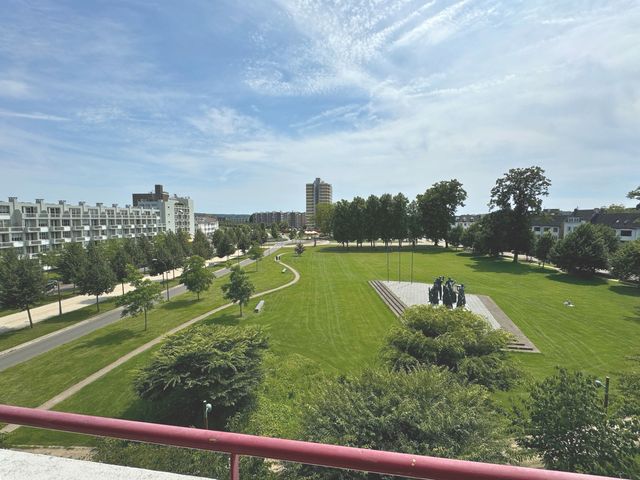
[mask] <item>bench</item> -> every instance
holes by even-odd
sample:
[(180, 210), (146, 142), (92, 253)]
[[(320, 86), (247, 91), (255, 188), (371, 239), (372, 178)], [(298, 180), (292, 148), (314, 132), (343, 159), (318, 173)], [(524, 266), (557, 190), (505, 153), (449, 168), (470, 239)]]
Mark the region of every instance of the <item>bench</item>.
[(254, 310), (255, 313), (260, 313), (260, 312), (264, 306), (264, 300), (260, 300), (256, 306)]

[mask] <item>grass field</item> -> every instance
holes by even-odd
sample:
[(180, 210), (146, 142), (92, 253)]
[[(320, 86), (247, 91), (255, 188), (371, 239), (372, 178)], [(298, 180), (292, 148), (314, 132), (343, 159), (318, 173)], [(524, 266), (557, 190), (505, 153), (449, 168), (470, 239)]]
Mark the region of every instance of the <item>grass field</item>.
[[(599, 278), (581, 279), (529, 264), (515, 264), (507, 260), (484, 258), (437, 248), (423, 248), (414, 254), (413, 281), (430, 282), (436, 275), (447, 275), (466, 285), (468, 293), (488, 294), (537, 346), (542, 354), (512, 353), (531, 378), (540, 378), (551, 373), (556, 365), (585, 370), (600, 377), (609, 375), (613, 378), (612, 392), (615, 396), (615, 377), (634, 365), (628, 357), (640, 353), (640, 289)], [(387, 279), (387, 257), (380, 247), (377, 251), (351, 248), (348, 252), (336, 247), (308, 248), (300, 258), (288, 252), (282, 259), (300, 272), (301, 280), (296, 285), (268, 296), (264, 310), (259, 314), (248, 313), (241, 321), (233, 309), (220, 312), (204, 322), (226, 324), (258, 324), (265, 327), (270, 337), (270, 354), (267, 364), (268, 376), (262, 396), (277, 405), (269, 414), (279, 411), (292, 413), (287, 398), (299, 398), (308, 391), (310, 371), (324, 372), (330, 375), (357, 371), (379, 363), (379, 350), (389, 329), (397, 321), (368, 284), (369, 279)], [(55, 409), (128, 418), (143, 418), (144, 406), (136, 399), (131, 387), (133, 372), (146, 361), (146, 354), (129, 362), (59, 405)], [(50, 432), (21, 429), (8, 437), (10, 443), (75, 444), (88, 443), (90, 439)], [(276, 435), (294, 435), (296, 426), (290, 415), (282, 415), (281, 422), (288, 422), (286, 428), (272, 428)], [(401, 280), (409, 281), (411, 253), (405, 249), (401, 258)], [(389, 254), (390, 280), (398, 280), (398, 251)], [(569, 299), (575, 304), (574, 308), (565, 307), (562, 302)], [(5, 383), (0, 374), (0, 392)], [(509, 395), (520, 395), (517, 390)]]

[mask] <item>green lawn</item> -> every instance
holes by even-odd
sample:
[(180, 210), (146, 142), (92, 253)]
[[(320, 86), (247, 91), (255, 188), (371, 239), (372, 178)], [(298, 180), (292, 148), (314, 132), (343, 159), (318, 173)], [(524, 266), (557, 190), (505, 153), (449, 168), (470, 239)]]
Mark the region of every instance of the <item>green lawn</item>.
[[(296, 436), (295, 404), (310, 388), (310, 372), (332, 374), (354, 372), (379, 363), (379, 350), (390, 327), (397, 321), (368, 283), (368, 279), (387, 279), (387, 257), (380, 247), (377, 251), (351, 248), (348, 252), (336, 247), (309, 247), (301, 257), (286, 252), (283, 260), (301, 272), (301, 280), (294, 286), (267, 296), (264, 310), (260, 314), (248, 313), (241, 322), (233, 310), (223, 311), (206, 320), (210, 323), (263, 325), (270, 335), (270, 355), (266, 363), (268, 373), (256, 415), (266, 418), (279, 418), (270, 431), (264, 431), (263, 421), (259, 433)], [(490, 295), (543, 353), (512, 353), (531, 377), (540, 378), (551, 373), (556, 365), (582, 369), (600, 377), (609, 375), (613, 378), (612, 391), (615, 395), (615, 377), (633, 365), (628, 356), (640, 353), (640, 289), (597, 278), (587, 280), (526, 264), (514, 264), (507, 260), (484, 258), (437, 248), (424, 248), (414, 254), (414, 281), (431, 282), (436, 275), (447, 275), (466, 285), (467, 292)], [(59, 410), (128, 418), (144, 418), (144, 405), (137, 400), (131, 388), (132, 373), (146, 361), (146, 354), (129, 362), (59, 405)], [(87, 438), (21, 429), (8, 437), (11, 443), (87, 443)], [(410, 251), (404, 250), (401, 261), (401, 280), (409, 281)], [(398, 280), (398, 251), (389, 256), (390, 280)], [(565, 307), (562, 302), (568, 299), (575, 304), (574, 308)], [(5, 384), (0, 373), (0, 393)]]
[[(114, 361), (123, 355), (180, 324), (227, 302), (222, 298), (221, 287), (227, 280), (223, 278), (216, 281), (207, 294), (203, 294), (198, 302), (194, 294), (186, 293), (175, 297), (149, 313), (148, 330), (143, 330), (143, 316), (128, 317), (79, 339), (59, 347), (24, 363), (8, 369), (0, 373), (0, 403), (35, 407), (96, 371)], [(248, 273), (258, 292), (284, 284), (294, 278), (292, 273), (281, 274), (279, 265), (274, 262), (262, 262), (258, 273), (249, 267)]]

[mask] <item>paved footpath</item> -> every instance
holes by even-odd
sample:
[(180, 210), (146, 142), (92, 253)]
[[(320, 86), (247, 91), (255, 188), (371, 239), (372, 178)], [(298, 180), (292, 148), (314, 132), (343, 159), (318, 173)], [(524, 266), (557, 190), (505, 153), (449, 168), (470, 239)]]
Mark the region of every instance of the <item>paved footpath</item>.
[[(94, 382), (122, 364), (160, 343), (167, 337), (196, 323), (205, 319), (214, 314), (234, 305), (233, 303), (227, 303), (190, 320), (176, 327), (130, 352), (109, 365), (103, 368), (44, 403), (36, 408), (41, 409), (48, 410), (76, 393), (86, 386)], [(300, 277), (299, 273), (289, 265), (279, 262), (285, 267), (291, 270), (294, 274), (294, 279), (286, 284), (275, 288), (252, 295), (252, 299), (285, 289), (295, 284), (299, 281)], [(0, 432), (6, 434), (14, 431), (20, 427), (20, 425), (6, 425)]]
[[(11, 348), (0, 353), (0, 372), (18, 364), (29, 360), (52, 349), (86, 335), (121, 319), (122, 306), (67, 327)], [(186, 292), (186, 288), (182, 285), (169, 289), (170, 297)], [(231, 272), (227, 267), (213, 272), (217, 279)], [(269, 255), (281, 248), (282, 244), (277, 244), (264, 252), (265, 256)], [(254, 260), (246, 259), (238, 263), (242, 266), (253, 264)]]

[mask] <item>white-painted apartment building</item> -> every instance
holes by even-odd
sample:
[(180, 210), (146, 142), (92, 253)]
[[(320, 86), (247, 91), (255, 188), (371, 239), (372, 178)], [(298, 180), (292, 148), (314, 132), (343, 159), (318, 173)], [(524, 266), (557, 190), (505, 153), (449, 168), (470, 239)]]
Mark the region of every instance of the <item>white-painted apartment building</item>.
[(140, 236), (154, 236), (165, 230), (159, 209), (127, 206), (123, 208), (115, 204), (107, 206), (99, 202), (94, 206), (81, 202), (76, 205), (68, 204), (62, 200), (57, 203), (48, 203), (39, 198), (34, 202), (19, 202), (17, 197), (9, 197), (8, 202), (0, 202), (0, 249), (17, 248), (23, 253), (33, 257), (48, 250), (62, 247), (66, 243), (79, 242), (85, 245), (92, 241), (101, 241), (113, 238), (132, 238)]
[(204, 215), (199, 214), (195, 216), (195, 220), (196, 228), (201, 231), (208, 236), (214, 233), (219, 227), (219, 221), (214, 216)]
[(161, 222), (165, 225), (166, 230), (175, 232), (182, 230), (187, 231), (192, 238), (195, 234), (195, 216), (194, 203), (192, 199), (188, 197), (180, 197), (176, 195), (171, 196), (163, 190), (163, 185), (156, 184), (153, 192), (145, 193), (136, 193), (132, 194), (133, 200), (133, 205), (148, 208), (156, 208), (160, 213)]

